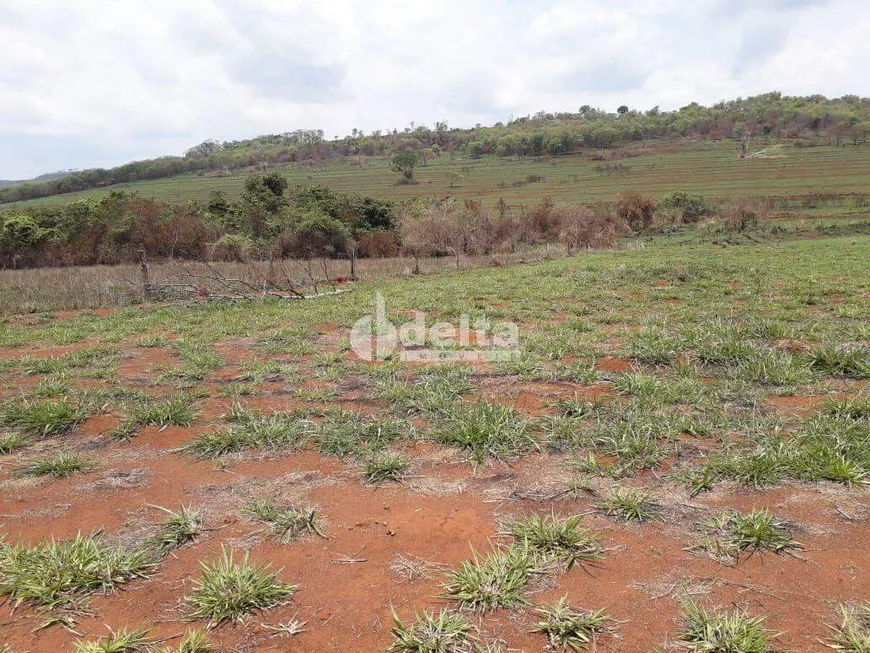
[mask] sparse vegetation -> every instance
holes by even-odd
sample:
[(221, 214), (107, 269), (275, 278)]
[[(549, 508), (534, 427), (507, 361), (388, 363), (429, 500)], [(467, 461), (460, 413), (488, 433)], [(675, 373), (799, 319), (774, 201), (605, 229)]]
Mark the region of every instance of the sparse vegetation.
[[(352, 286), (347, 259), (282, 260), (303, 246), (295, 230), (284, 235), (282, 255), (267, 248), (282, 220), (303, 220), (312, 235), (341, 234), (317, 212), (336, 197), (325, 193), (310, 214), (296, 216), (296, 190), (286, 186), (280, 214), (263, 213), (262, 238), (251, 238), (240, 225), (243, 262), (184, 263), (195, 275), (212, 268), (262, 289), (265, 278), (315, 279), (324, 295), (311, 302), (284, 299), (160, 302), (108, 311), (43, 312), (41, 299), (0, 318), (0, 444), (7, 497), (4, 521), (8, 541), (59, 547), (81, 518), (107, 527), (99, 543), (115, 556), (139, 556), (138, 573), (104, 558), (20, 555), (14, 565), (4, 544), (0, 586), (42, 598), (22, 600), (30, 609), (8, 624), (12, 645), (73, 647), (77, 637), (58, 628), (49, 635), (29, 632), (40, 624), (72, 626), (90, 593), (110, 590), (165, 565), (168, 581), (214, 544), (272, 553), (274, 569), (227, 555), (185, 591), (184, 615), (203, 620), (185, 647), (181, 628), (155, 627), (141, 651), (209, 650), (204, 628), (286, 602), (298, 581), (302, 603), (254, 617), (246, 629), (214, 635), (214, 645), (308, 646), (325, 640), (350, 649), (374, 641), (356, 637), (393, 599), (405, 621), (382, 625), (379, 640), (397, 650), (488, 650), (538, 639), (540, 647), (594, 649), (615, 625), (599, 605), (556, 601), (562, 573), (595, 575), (598, 583), (637, 586), (611, 610), (629, 623), (647, 597), (730, 597), (734, 574), (709, 575), (710, 561), (662, 548), (661, 542), (696, 548), (729, 566), (769, 551), (803, 558), (800, 594), (785, 573), (796, 561), (768, 554), (736, 596), (769, 595), (770, 624), (788, 624), (783, 646), (821, 641), (842, 647), (865, 636), (859, 605), (841, 619), (783, 620), (817, 603), (816, 586), (832, 604), (862, 599), (848, 564), (863, 564), (856, 546), (866, 514), (862, 500), (870, 475), (868, 404), (861, 371), (866, 355), (867, 197), (861, 193), (805, 195), (778, 177), (784, 196), (748, 199), (742, 214), (727, 196), (754, 190), (745, 178), (777, 162), (738, 158), (731, 144), (711, 144), (705, 153), (661, 152), (650, 140), (644, 147), (614, 149), (519, 163), (481, 152), (475, 163), (432, 154), (413, 171), (418, 185), (395, 186), (388, 171), (390, 194), (438, 193), (433, 170), (467, 166), (456, 194), (487, 191), (482, 203), (447, 200), (424, 220), (444, 221), (434, 249), (414, 276), (413, 255), (395, 230), (349, 234), (348, 247), (390, 247), (389, 259), (357, 259)], [(375, 292), (386, 298), (386, 318), (399, 330), (423, 311), (425, 328), (460, 333), (467, 321), (471, 341), (425, 343), (444, 358), (426, 363), (405, 360), (421, 348), (402, 344), (386, 361), (364, 361), (348, 338), (349, 327), (371, 312)], [(706, 608), (693, 611), (679, 646), (692, 650), (760, 651), (780, 644), (753, 616)], [(138, 279), (139, 269), (104, 266), (94, 270), (0, 270), (0, 305), (25, 306), (14, 287), (87, 276), (89, 285), (57, 299), (79, 305), (118, 302), (112, 279)], [(138, 624), (158, 623), (178, 601), (176, 584), (142, 580), (148, 597), (125, 632), (112, 616), (120, 598), (93, 601), (94, 623), (110, 623), (115, 633), (78, 629), (111, 651)], [(623, 231), (617, 249), (600, 253), (588, 237), (623, 225), (611, 203), (618, 191), (639, 188), (656, 206), (652, 224), (633, 234)], [(688, 197), (671, 196), (637, 154), (673, 173), (672, 160), (723, 167), (727, 148), (731, 179), (711, 187), (684, 168)], [(456, 360), (470, 355), (505, 322), (520, 326), (516, 355), (505, 361)], [(96, 472), (55, 483), (22, 479), (19, 472), (38, 462), (50, 475), (77, 472), (48, 464), (56, 454), (100, 462)], [(801, 506), (799, 525), (745, 506), (774, 505), (755, 490), (783, 485)], [(312, 608), (311, 582), (357, 575), (369, 589), (364, 597), (352, 581), (339, 588), (353, 600)], [(632, 543), (646, 535), (656, 540), (656, 568), (636, 579), (623, 578), (644, 553)], [(644, 649), (667, 627), (666, 614), (649, 629), (626, 625), (626, 646)], [(406, 597), (424, 599), (441, 577), (444, 606), (417, 615)], [(455, 567), (456, 537), (478, 546), (488, 534), (494, 543)], [(65, 580), (90, 565), (104, 581), (93, 586)], [(326, 573), (309, 573), (297, 559), (286, 578), (277, 561), (300, 556)], [(130, 438), (147, 423), (151, 436), (128, 443), (105, 437), (118, 418), (117, 438)], [(490, 192), (507, 171), (524, 186), (504, 185), (504, 202)], [(384, 176), (385, 164), (377, 158), (355, 172)], [(645, 526), (600, 529), (603, 517)], [(167, 281), (168, 264), (151, 264), (155, 282)], [(819, 160), (788, 149), (789, 165)], [(581, 189), (602, 205), (572, 205)], [(821, 146), (814, 155), (840, 160), (841, 151)], [(385, 560), (401, 584), (377, 575)], [(758, 226), (725, 223), (755, 214)], [(7, 570), (31, 564), (27, 581)], [(159, 512), (142, 510), (148, 500), (168, 506)], [(529, 177), (540, 196), (527, 201)], [(700, 504), (686, 497), (713, 489)], [(328, 174), (347, 179), (331, 160)], [(304, 174), (325, 177), (315, 165)]]
[(34, 545), (0, 543), (0, 593), (8, 597), (14, 606), (29, 604), (43, 611), (72, 610), (82, 605), (81, 599), (94, 592), (108, 592), (134, 579), (150, 575), (155, 565), (153, 555), (145, 549), (128, 550), (103, 544), (98, 534), (87, 536), (78, 534), (74, 539), (43, 541)]

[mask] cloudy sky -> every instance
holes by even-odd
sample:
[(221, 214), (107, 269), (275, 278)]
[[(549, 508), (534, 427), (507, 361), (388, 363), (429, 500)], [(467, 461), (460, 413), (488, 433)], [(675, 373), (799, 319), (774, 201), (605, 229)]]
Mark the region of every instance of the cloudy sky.
[(390, 0), (0, 0), (0, 178), (25, 178), (56, 169), (108, 166), (162, 154), (177, 154), (206, 138), (233, 139), (303, 128), (323, 128), (328, 137), (347, 134), (354, 127), (367, 131), (447, 120), (456, 127), (493, 122), (542, 110), (575, 110), (584, 103), (612, 110), (622, 103), (638, 109), (679, 107), (694, 100), (705, 103), (777, 89), (789, 94), (870, 95), (870, 5), (861, 0)]

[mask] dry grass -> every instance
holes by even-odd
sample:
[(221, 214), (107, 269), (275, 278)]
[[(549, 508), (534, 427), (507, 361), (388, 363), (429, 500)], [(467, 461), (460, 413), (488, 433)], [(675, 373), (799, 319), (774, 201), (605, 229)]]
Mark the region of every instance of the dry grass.
[[(141, 301), (142, 292), (139, 266), (135, 265), (62, 267), (13, 270), (0, 270), (0, 312), (17, 313), (123, 306)], [(309, 270), (302, 261), (288, 260), (283, 262), (282, 268), (292, 282), (300, 287), (312, 288), (312, 275), (321, 290), (332, 288), (324, 280), (350, 277), (350, 263), (346, 260), (329, 260), (313, 262)], [(355, 269), (356, 277), (363, 282), (410, 275), (414, 268), (413, 258), (398, 257), (379, 259), (357, 259)], [(563, 249), (555, 244), (545, 251), (461, 257), (460, 265), (463, 270), (518, 263), (533, 257), (537, 260), (563, 255)], [(189, 261), (179, 262), (150, 263), (150, 279), (153, 284), (187, 283), (191, 281), (185, 270), (195, 274), (210, 274), (205, 264)], [(208, 265), (228, 277), (241, 279), (252, 284), (260, 284), (268, 271), (268, 262), (238, 263), (215, 262)], [(420, 274), (438, 274), (455, 270), (455, 259), (448, 257), (420, 259)]]

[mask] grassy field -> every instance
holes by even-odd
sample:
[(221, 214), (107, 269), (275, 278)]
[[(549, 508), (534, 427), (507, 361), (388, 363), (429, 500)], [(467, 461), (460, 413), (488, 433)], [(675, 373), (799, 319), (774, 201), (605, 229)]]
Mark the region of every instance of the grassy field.
[[(493, 205), (500, 197), (512, 206), (535, 203), (548, 196), (558, 201), (581, 202), (612, 201), (619, 191), (628, 189), (659, 196), (678, 189), (715, 198), (787, 195), (804, 195), (815, 192), (834, 193), (863, 193), (870, 187), (870, 149), (863, 147), (830, 147), (796, 148), (784, 144), (767, 147), (768, 158), (739, 159), (732, 142), (671, 147), (654, 146), (629, 150), (635, 156), (607, 162), (592, 160), (589, 155), (531, 158), (519, 160), (488, 157), (478, 160), (452, 158), (446, 155), (417, 170), (417, 185), (396, 186), (397, 176), (386, 159), (361, 159), (362, 163), (338, 162), (316, 167), (296, 165), (284, 169), (292, 184), (320, 183), (338, 190), (394, 199), (414, 197), (453, 197), (482, 200)], [(247, 172), (223, 177), (188, 175), (168, 179), (113, 186), (169, 202), (206, 201), (213, 190), (222, 189), (232, 200), (239, 195)], [(7, 205), (59, 205), (81, 197), (105, 194), (106, 188)], [(456, 171), (464, 177), (451, 189), (448, 174)], [(544, 178), (541, 182), (525, 183), (533, 174)], [(611, 166), (612, 174), (597, 170), (600, 166)], [(614, 172), (613, 166), (623, 166)]]
[[(654, 238), (641, 249), (595, 253), (532, 264), (357, 283), (351, 293), (305, 302), (136, 306), (110, 310), (9, 316), (0, 329), (0, 476), (3, 521), (0, 545), (0, 592), (18, 609), (2, 628), (11, 650), (205, 651), (210, 649), (351, 650), (538, 650), (569, 645), (597, 650), (793, 651), (866, 650), (870, 521), (870, 400), (866, 386), (870, 373), (870, 235), (847, 236), (726, 246)], [(425, 326), (488, 320), (471, 343), (445, 337), (429, 346), (444, 356), (479, 353), (500, 323), (516, 324), (520, 338), (510, 359), (416, 364), (397, 353), (381, 362), (363, 361), (349, 345), (350, 328), (373, 310), (379, 293), (386, 301), (386, 317), (397, 326), (422, 311)]]

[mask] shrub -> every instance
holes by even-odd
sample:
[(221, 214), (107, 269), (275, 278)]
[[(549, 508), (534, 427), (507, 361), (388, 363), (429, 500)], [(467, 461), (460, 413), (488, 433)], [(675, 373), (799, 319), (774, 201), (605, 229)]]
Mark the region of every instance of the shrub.
[(626, 222), (633, 231), (640, 231), (649, 227), (653, 222), (655, 216), (656, 204), (653, 199), (634, 192), (623, 192), (618, 196), (616, 204), (616, 213), (618, 217)]
[(665, 197), (658, 203), (658, 208), (675, 210), (678, 214), (682, 223), (689, 224), (693, 224), (699, 221), (703, 217), (711, 214), (713, 209), (709, 202), (701, 195), (693, 195), (680, 191), (675, 191)]
[(350, 235), (349, 231), (343, 222), (317, 211), (307, 213), (296, 226), (286, 229), (281, 235), (278, 240), (277, 246), (282, 256), (288, 256), (304, 258), (327, 256), (345, 253)]
[(395, 233), (386, 231), (374, 231), (361, 234), (358, 239), (358, 247), (357, 251), (360, 257), (371, 258), (386, 258), (398, 256), (399, 250), (399, 239)]
[(757, 213), (747, 204), (743, 202), (739, 202), (725, 205), (720, 211), (720, 217), (725, 230), (742, 232), (757, 227), (759, 218)]
[(593, 209), (580, 205), (564, 205), (557, 210), (559, 225), (559, 240), (571, 251), (581, 248), (599, 249), (612, 246), (623, 230), (619, 219), (602, 208)]
[(254, 247), (253, 242), (246, 236), (239, 234), (226, 234), (214, 243), (211, 248), (210, 259), (218, 261), (244, 262), (249, 259)]

